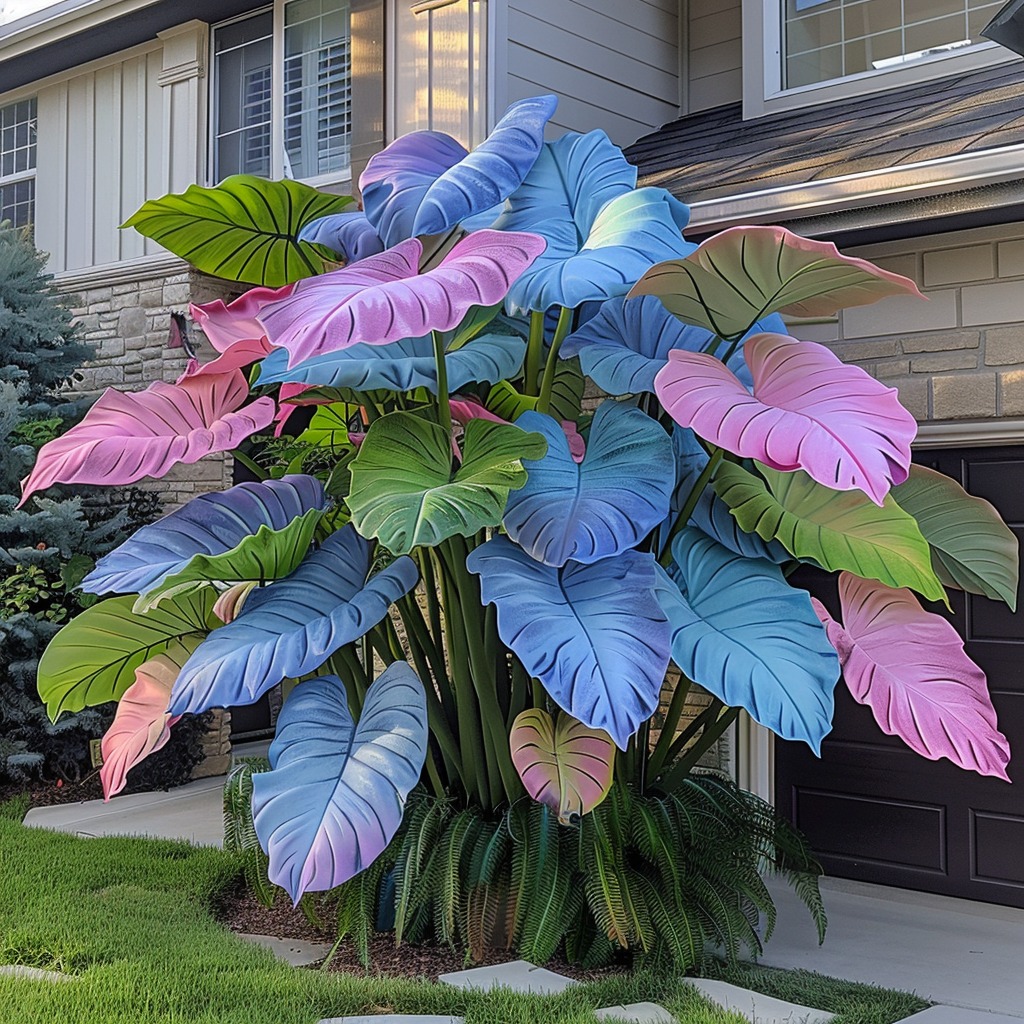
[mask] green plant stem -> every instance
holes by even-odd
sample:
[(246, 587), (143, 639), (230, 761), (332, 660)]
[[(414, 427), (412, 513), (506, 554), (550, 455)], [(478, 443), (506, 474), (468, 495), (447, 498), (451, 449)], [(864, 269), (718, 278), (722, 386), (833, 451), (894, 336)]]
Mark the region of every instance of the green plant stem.
[(249, 456), (237, 449), (232, 452), (233, 458), (244, 466), (257, 477), (258, 481), (266, 481), (269, 477), (269, 473), (265, 470)]
[(452, 423), (448, 385), (447, 370), (445, 360), (445, 346), (443, 334), (437, 330), (432, 332), (437, 378), (437, 400), (440, 424), (447, 434), (451, 435)]
[(559, 353), (561, 347), (570, 330), (572, 320), (573, 310), (563, 307), (560, 313), (546, 362), (537, 405), (537, 411), (547, 414), (550, 410), (551, 394), (558, 365)]
[(724, 449), (716, 448), (703, 470), (697, 479), (678, 517), (670, 530), (659, 559), (661, 565), (666, 567), (672, 562), (672, 554), (671, 549), (673, 540), (686, 526), (703, 492), (712, 479), (719, 464), (724, 456)]
[(674, 691), (663, 721), (660, 735), (648, 760), (647, 770), (650, 778), (656, 778), (669, 757), (669, 753), (679, 721), (681, 717), (691, 685), (690, 681), (681, 674), (679, 681)]
[(671, 793), (680, 786), (700, 759), (721, 737), (724, 733), (735, 721), (739, 714), (739, 708), (726, 708), (715, 721), (704, 729), (700, 737), (693, 745), (659, 780), (659, 787)]
[(538, 393), (540, 367), (543, 350), (544, 330), (544, 321), (545, 315), (543, 311), (532, 311), (530, 317), (530, 330), (527, 351), (524, 368), (524, 376), (523, 393), (527, 396), (534, 396)]

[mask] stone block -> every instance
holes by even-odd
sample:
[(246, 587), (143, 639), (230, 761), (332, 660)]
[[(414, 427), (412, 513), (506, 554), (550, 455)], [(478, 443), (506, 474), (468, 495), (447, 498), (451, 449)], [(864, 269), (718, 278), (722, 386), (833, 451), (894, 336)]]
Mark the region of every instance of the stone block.
[(481, 967), (440, 975), (438, 981), (462, 989), (488, 990), (498, 987), (506, 987), (518, 993), (554, 994), (579, 984), (575, 980), (521, 960), (496, 965)]
[(738, 1014), (757, 1024), (827, 1024), (836, 1016), (829, 1012), (791, 1003), (720, 981), (707, 979), (687, 979), (687, 983), (691, 985), (704, 997), (722, 1008)]
[(675, 1024), (676, 1018), (657, 1003), (643, 1002), (597, 1009), (593, 1015), (602, 1021), (615, 1022), (627, 1022), (627, 1024)]
[(910, 373), (910, 363), (906, 360), (888, 360), (876, 363), (871, 370), (874, 376), (881, 380), (886, 380), (892, 378), (904, 377)]
[(137, 292), (139, 286), (137, 282), (127, 282), (112, 286), (111, 291), (112, 296), (120, 296)]
[(146, 329), (146, 315), (145, 310), (135, 304), (122, 309), (118, 319), (118, 333), (127, 338), (143, 335)]
[(187, 281), (179, 284), (165, 284), (163, 289), (162, 304), (166, 306), (183, 306), (188, 304), (191, 300), (191, 288)]
[(929, 400), (929, 380), (922, 376), (915, 378), (907, 378), (887, 380), (886, 384), (897, 387), (901, 404), (920, 422), (927, 420), (929, 416), (928, 404)]
[(977, 349), (969, 351), (954, 351), (924, 354), (914, 357), (910, 362), (910, 368), (913, 373), (939, 373), (963, 369), (977, 369), (979, 355)]
[(995, 373), (937, 376), (932, 378), (932, 416), (938, 420), (988, 417), (996, 415), (997, 382)]
[(985, 339), (984, 356), (986, 365), (1004, 365), (1024, 363), (1024, 326), (1015, 326), (1010, 327), (992, 328), (985, 332)]
[(789, 333), (794, 337), (807, 341), (830, 345), (839, 340), (839, 325), (838, 318), (832, 321), (821, 323), (796, 323), (788, 326)]
[(929, 301), (924, 302), (914, 296), (898, 296), (885, 299), (871, 305), (847, 309), (842, 313), (843, 339), (877, 338), (959, 327), (957, 312), (957, 289), (933, 290), (926, 295)]
[(321, 962), (330, 950), (330, 944), (310, 942), (248, 933), (238, 933), (239, 938), (269, 950), (279, 959), (293, 966), (300, 967), (308, 966)]
[(1006, 323), (1018, 323), (1024, 320), (1024, 291), (1019, 282), (1009, 282), (971, 286), (962, 289), (962, 325), (967, 326)]
[(1024, 240), (1011, 240), (998, 244), (998, 272), (1000, 277), (1017, 277), (1024, 276)]
[(870, 261), (882, 269), (907, 277), (919, 283), (918, 258), (917, 253), (911, 253), (892, 256), (870, 258)]
[(924, 253), (924, 283), (927, 287), (957, 283), (988, 280), (996, 277), (995, 251), (991, 244), (972, 246)]
[(899, 340), (900, 349), (905, 354), (928, 352), (977, 349), (980, 344), (980, 331), (959, 331), (947, 332), (918, 335), (905, 337)]
[(112, 296), (110, 300), (110, 310), (116, 311), (139, 306), (137, 291), (132, 291), (124, 294)]
[(999, 402), (1000, 416), (1024, 416), (1024, 370), (1015, 370), (999, 374)]
[(138, 304), (147, 309), (151, 309), (162, 305), (163, 301), (163, 288), (160, 283), (144, 282), (140, 287), (138, 299)]
[(854, 363), (866, 362), (898, 356), (900, 354), (897, 339), (879, 339), (853, 342), (843, 341), (829, 347), (844, 361)]

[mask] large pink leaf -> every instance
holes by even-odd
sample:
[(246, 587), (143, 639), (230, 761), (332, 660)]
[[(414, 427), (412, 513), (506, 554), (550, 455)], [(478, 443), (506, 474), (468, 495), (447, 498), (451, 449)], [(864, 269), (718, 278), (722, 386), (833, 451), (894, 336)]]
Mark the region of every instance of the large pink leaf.
[(193, 376), (173, 385), (159, 381), (140, 393), (123, 393), (109, 388), (77, 426), (42, 447), (33, 470), (23, 482), (22, 504), (34, 492), (58, 483), (125, 485), (146, 477), (162, 477), (177, 463), (193, 463), (213, 452), (232, 450), (249, 435), (266, 428), (273, 420), (275, 403), (266, 396), (240, 409), (249, 392), (244, 375), (237, 370), (227, 374)]
[(692, 428), (703, 438), (745, 458), (753, 458), (781, 472), (803, 469), (817, 482), (836, 490), (860, 489), (880, 506), (891, 486), (907, 479), (910, 462), (910, 446), (918, 428), (912, 415), (899, 404), (896, 389), (887, 388), (858, 367), (846, 365), (824, 346), (774, 334), (757, 334), (746, 342), (744, 353), (754, 381), (753, 395), (719, 359), (702, 353), (674, 350), (655, 380), (655, 389), (667, 412), (681, 425)]
[(170, 737), (170, 729), (180, 716), (170, 716), (167, 710), (172, 686), (188, 653), (182, 645), (177, 645), (183, 657), (174, 657), (173, 649), (166, 654), (159, 655), (142, 664), (135, 672), (135, 681), (125, 692), (119, 701), (113, 722), (101, 741), (103, 762), (100, 772), (105, 801), (117, 794), (124, 788), (128, 771), (149, 755), (164, 746)]
[(817, 600), (812, 602), (839, 657), (846, 683), (857, 702), (870, 706), (883, 732), (902, 738), (914, 751), (931, 760), (945, 757), (960, 767), (1009, 781), (1006, 771), (1010, 758), (1009, 743), (999, 730), (983, 672), (966, 656), (962, 640), (952, 625), (942, 617), (924, 610), (909, 589), (893, 589), (844, 571), (838, 579), (844, 625), (837, 623)]
[(300, 282), (289, 297), (266, 305), (259, 314), (272, 343), (290, 351), (289, 367), (310, 357), (359, 344), (385, 344), (405, 338), (420, 337), (434, 330), (447, 331), (457, 326), (472, 306), (492, 306), (504, 298), (511, 284), (543, 251), (545, 244), (539, 235), (488, 230), (474, 232), (461, 240), (435, 269), (417, 274), (422, 246), (412, 238), (385, 252), (336, 271)]

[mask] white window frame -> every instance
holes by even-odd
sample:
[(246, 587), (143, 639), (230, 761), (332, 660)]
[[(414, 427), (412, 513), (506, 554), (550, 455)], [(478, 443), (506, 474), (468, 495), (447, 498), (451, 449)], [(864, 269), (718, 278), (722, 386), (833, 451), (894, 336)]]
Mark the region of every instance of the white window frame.
[(1018, 60), (1018, 56), (993, 42), (987, 41), (967, 48), (921, 58), (908, 63), (854, 74), (841, 79), (786, 89), (782, 85), (782, 0), (742, 0), (743, 26), (743, 116), (747, 119), (896, 88)]
[[(22, 171), (15, 171), (5, 176), (0, 166), (0, 187), (11, 185), (28, 180), (37, 181), (37, 166), (34, 161), (33, 166)], [(0, 110), (16, 106), (21, 103), (36, 101), (36, 121), (38, 134), (38, 102), (35, 93), (10, 99), (0, 104)], [(28, 225), (34, 236), (35, 216), (36, 205), (38, 198), (37, 191), (34, 187), (32, 203), (32, 216)], [(36, 159), (38, 159), (38, 135), (37, 137)]]
[[(214, 38), (216, 31), (228, 25), (244, 21), (259, 14), (273, 10), (273, 55), (271, 67), (271, 153), (270, 176), (274, 181), (285, 178), (284, 121), (284, 30), (285, 26), (284, 9), (288, 0), (274, 0), (272, 2), (238, 16), (211, 24), (209, 36), (209, 53), (207, 65), (210, 69), (208, 161), (206, 175), (209, 184), (214, 184), (217, 158), (216, 107), (219, 86), (214, 48)], [(296, 179), (317, 189), (329, 186), (351, 186), (351, 164), (347, 170)]]

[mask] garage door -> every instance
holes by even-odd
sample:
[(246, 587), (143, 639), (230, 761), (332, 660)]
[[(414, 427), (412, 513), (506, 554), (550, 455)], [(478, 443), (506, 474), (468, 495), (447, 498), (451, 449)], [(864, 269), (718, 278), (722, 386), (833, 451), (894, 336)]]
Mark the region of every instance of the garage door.
[[(807, 835), (828, 874), (1024, 908), (1024, 610), (1012, 614), (1003, 604), (953, 591), (951, 620), (965, 638), (968, 655), (986, 672), (1000, 727), (1009, 738), (1014, 755), (1008, 771), (1014, 785), (966, 772), (945, 761), (929, 762), (879, 730), (869, 709), (854, 702), (843, 684), (839, 684), (834, 729), (824, 742), (820, 761), (804, 745), (779, 741), (776, 745), (776, 805)], [(916, 460), (960, 481), (972, 493), (992, 501), (1021, 541), (1024, 537), (1024, 447), (944, 450), (920, 452)], [(836, 611), (834, 585), (806, 577), (802, 581)]]

